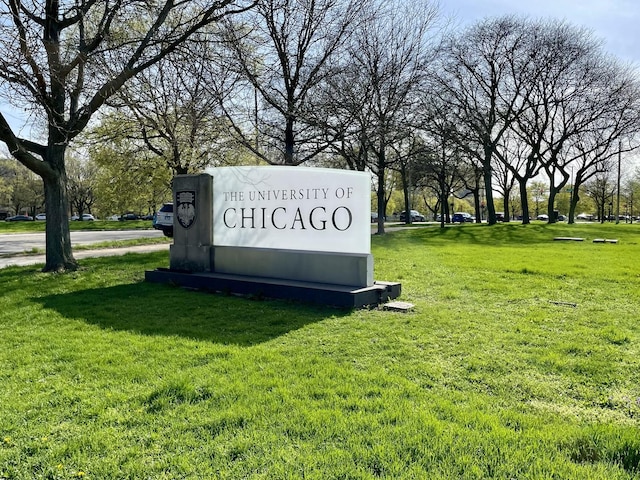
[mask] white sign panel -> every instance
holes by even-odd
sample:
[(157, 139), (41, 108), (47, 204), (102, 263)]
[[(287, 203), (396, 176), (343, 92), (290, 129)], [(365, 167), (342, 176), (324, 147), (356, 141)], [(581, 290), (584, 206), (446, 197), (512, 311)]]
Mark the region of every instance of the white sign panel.
[(265, 167), (225, 167), (208, 169), (207, 173), (213, 176), (213, 201), (214, 245), (366, 254), (370, 253), (370, 175), (364, 172), (306, 167), (269, 166)]

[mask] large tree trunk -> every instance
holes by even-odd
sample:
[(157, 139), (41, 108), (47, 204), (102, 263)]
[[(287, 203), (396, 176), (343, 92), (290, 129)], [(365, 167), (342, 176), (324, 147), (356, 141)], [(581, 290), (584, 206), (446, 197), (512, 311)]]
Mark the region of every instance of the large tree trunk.
[(556, 219), (554, 214), (555, 210), (555, 200), (558, 190), (554, 185), (552, 180), (550, 184), (547, 209), (547, 214), (548, 218), (547, 223), (551, 224), (552, 223), (556, 223)]
[(286, 122), (285, 131), (285, 156), (284, 160), (286, 165), (293, 165), (294, 163), (295, 142), (294, 133), (294, 122), (292, 118), (287, 118)]
[(378, 212), (377, 227), (377, 234), (384, 234), (385, 232), (384, 224), (385, 202), (385, 172), (384, 163), (380, 162), (378, 169), (377, 179), (378, 183), (377, 188), (377, 208)]
[(408, 180), (406, 172), (405, 164), (402, 164), (400, 173), (401, 173), (402, 188), (403, 192), (404, 204), (404, 208), (405, 212), (409, 212), (405, 216), (405, 224), (409, 224), (412, 223), (412, 218), (410, 214), (410, 211), (412, 206), (410, 200), (410, 194)]
[(483, 164), (483, 170), (485, 191), (487, 212), (487, 221), (489, 225), (493, 225), (497, 223), (497, 220), (493, 196), (492, 177), (491, 155), (490, 151), (485, 151), (485, 158)]
[(562, 192), (562, 190), (566, 184), (566, 181), (562, 180), (559, 184), (555, 185), (553, 181), (550, 182), (549, 195), (548, 200), (547, 213), (549, 218), (547, 223), (556, 223), (557, 219), (555, 213), (555, 200), (558, 194)]
[(67, 178), (64, 160), (66, 145), (56, 145), (47, 147), (47, 158), (49, 163), (53, 168), (53, 173), (43, 176), (45, 196), (46, 214), (46, 262), (43, 271), (48, 272), (53, 272), (77, 269), (78, 265), (73, 256), (71, 245), (69, 225), (69, 205), (67, 193)]
[(577, 177), (572, 186), (568, 216), (568, 224), (571, 224), (575, 223), (575, 217), (576, 213), (577, 205), (580, 199), (579, 190), (581, 185), (581, 181)]
[(527, 178), (518, 178), (519, 191), (520, 195), (521, 204), (522, 212), (522, 224), (530, 224), (529, 207), (528, 201), (527, 182)]
[(510, 208), (509, 199), (509, 194), (505, 194), (505, 196), (503, 199), (503, 206), (504, 212), (503, 218), (505, 223), (510, 222), (512, 213)]

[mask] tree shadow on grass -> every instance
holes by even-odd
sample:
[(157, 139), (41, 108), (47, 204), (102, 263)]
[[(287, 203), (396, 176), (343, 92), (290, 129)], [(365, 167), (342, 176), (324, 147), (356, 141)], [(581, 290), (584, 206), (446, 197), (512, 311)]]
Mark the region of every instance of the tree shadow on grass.
[(67, 318), (75, 318), (104, 329), (130, 332), (150, 336), (174, 336), (223, 344), (249, 346), (265, 342), (313, 323), (350, 314), (348, 310), (275, 300), (261, 300), (188, 290), (172, 286), (143, 282), (139, 283), (84, 290), (69, 293), (45, 296), (38, 299), (44, 308), (53, 310)]
[(30, 280), (34, 278), (41, 273), (42, 265), (18, 266), (11, 265), (0, 269), (0, 291), (4, 295), (10, 295), (18, 292), (23, 292), (25, 288), (30, 288)]

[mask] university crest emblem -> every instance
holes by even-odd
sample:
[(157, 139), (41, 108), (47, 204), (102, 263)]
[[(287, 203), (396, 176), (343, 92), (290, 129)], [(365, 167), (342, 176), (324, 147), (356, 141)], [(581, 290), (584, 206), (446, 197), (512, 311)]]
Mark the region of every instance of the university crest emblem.
[(176, 213), (179, 224), (184, 228), (187, 229), (191, 227), (195, 221), (196, 217), (195, 199), (196, 191), (180, 191), (176, 193)]

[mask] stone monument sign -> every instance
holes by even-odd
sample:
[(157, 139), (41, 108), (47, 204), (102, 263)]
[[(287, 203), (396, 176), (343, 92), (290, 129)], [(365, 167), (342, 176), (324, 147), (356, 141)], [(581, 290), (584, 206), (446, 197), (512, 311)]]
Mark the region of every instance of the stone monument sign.
[(200, 175), (179, 175), (174, 178), (174, 242), (170, 249), (170, 268), (146, 272), (147, 281), (171, 282), (187, 286), (280, 298), (289, 298), (354, 307), (379, 303), (400, 295), (400, 283), (374, 282), (370, 219), (370, 175), (364, 172), (305, 167), (231, 167), (213, 168)]

